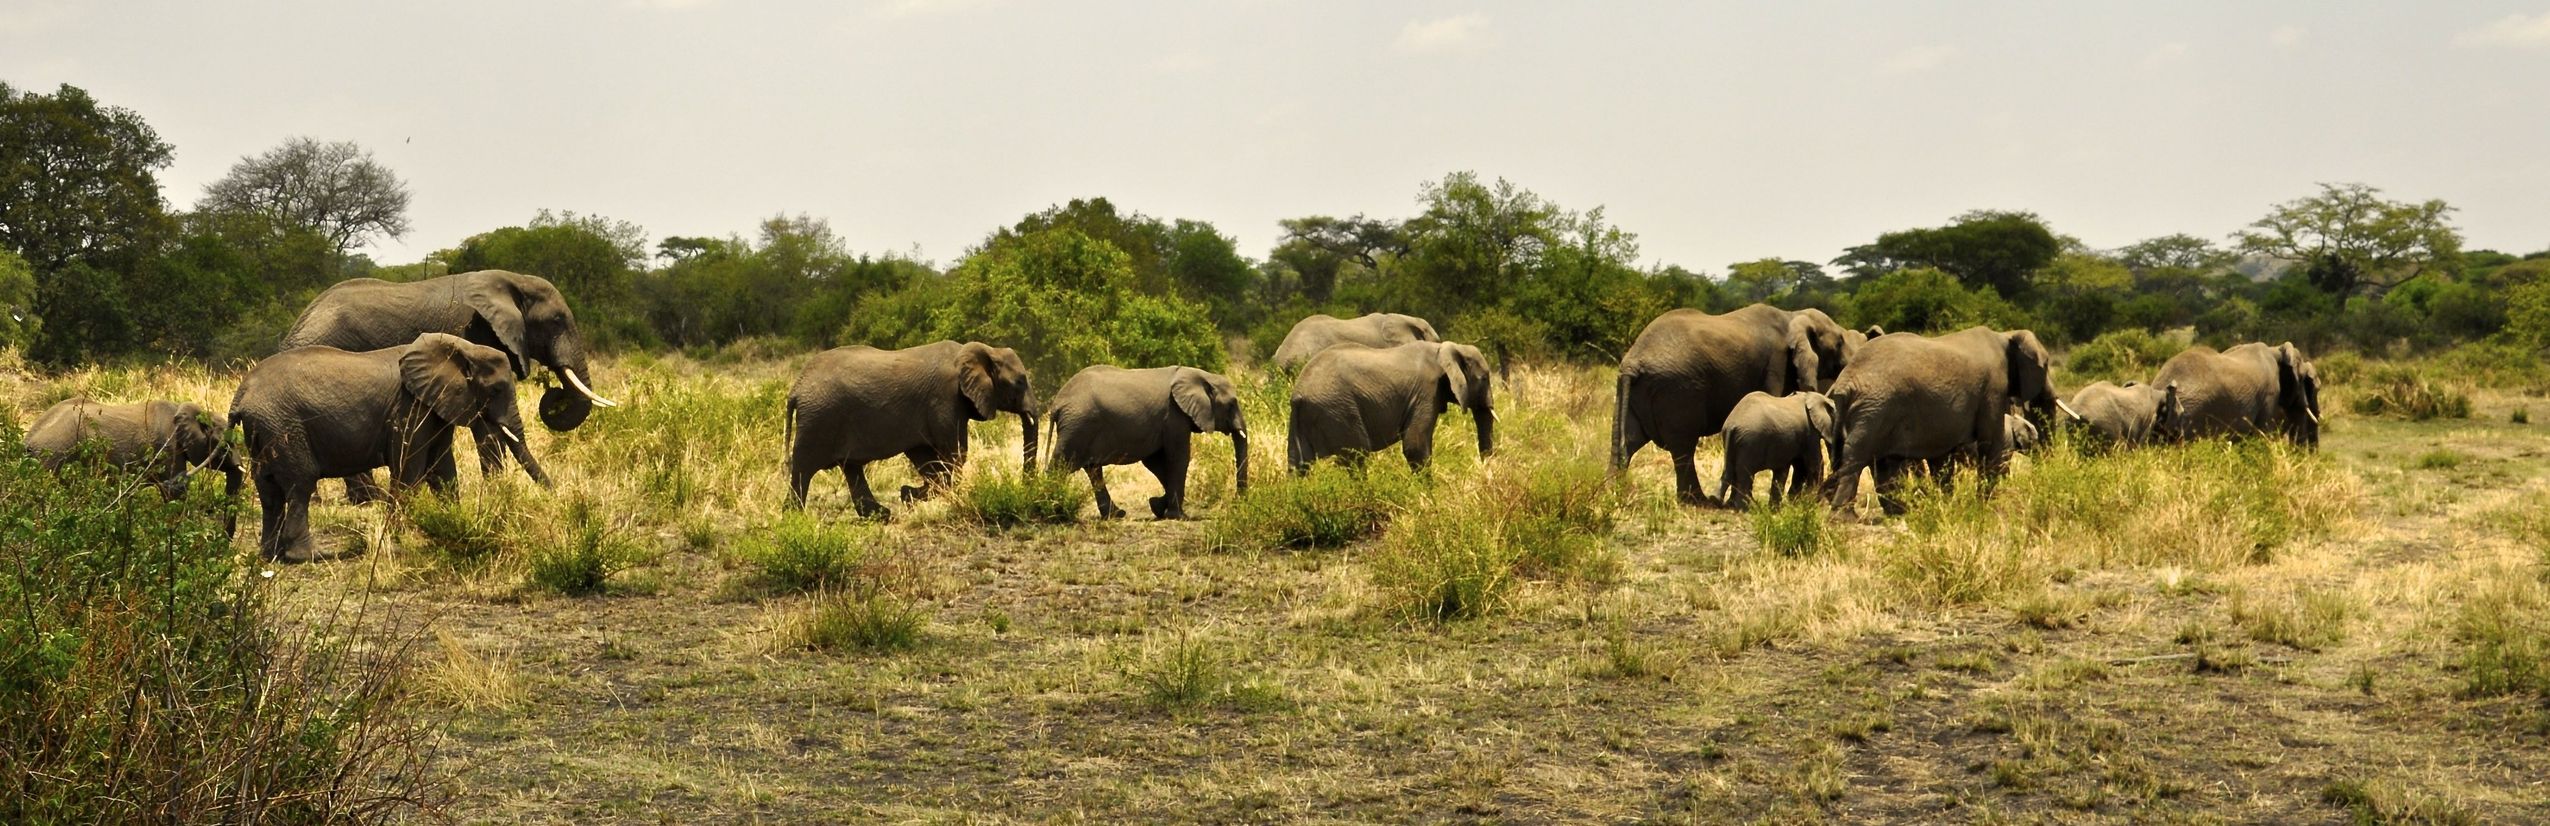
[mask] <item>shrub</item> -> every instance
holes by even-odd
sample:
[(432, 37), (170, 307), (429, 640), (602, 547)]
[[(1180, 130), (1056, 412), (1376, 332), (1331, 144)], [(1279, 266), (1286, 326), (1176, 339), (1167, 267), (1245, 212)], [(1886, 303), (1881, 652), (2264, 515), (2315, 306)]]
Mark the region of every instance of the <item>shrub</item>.
[(956, 492), (954, 507), (956, 513), (966, 519), (989, 527), (1007, 528), (1034, 523), (1065, 524), (1075, 522), (1091, 499), (1091, 492), (1073, 475), (1038, 472), (1014, 473), (1005, 470), (972, 475)]
[(1616, 500), (1599, 462), (1571, 462), (1483, 475), (1472, 487), (1442, 491), (1416, 505), (1391, 526), (1371, 564), (1374, 580), (1391, 610), (1410, 619), (1438, 622), (1478, 617), (1493, 612), (1509, 587), (1518, 581), (1605, 582), (1617, 577), (1619, 562), (1602, 544), (1611, 530)]
[(401, 500), (399, 510), (424, 540), (425, 548), (447, 564), (462, 568), (479, 569), (516, 544), (518, 533), (527, 520), (511, 482), (495, 481), (480, 487), (476, 495), (435, 493), (429, 489), (417, 489)]
[(1219, 550), (1289, 550), (1340, 547), (1380, 535), (1394, 514), (1417, 494), (1420, 483), (1403, 465), (1384, 460), (1363, 472), (1332, 464), (1315, 465), (1306, 477), (1285, 476), (1253, 485), (1247, 494), (1236, 497), (1219, 515), (1207, 533), (1207, 546)]
[(611, 576), (637, 564), (638, 552), (629, 540), (612, 529), (599, 518), (590, 502), (581, 500), (571, 504), (565, 523), (564, 541), (547, 545), (533, 552), (530, 558), (529, 578), (532, 584), (570, 596), (601, 594)]
[(2117, 381), (2146, 379), (2169, 359), (2185, 348), (2187, 344), (2172, 337), (2156, 336), (2142, 329), (2123, 329), (2105, 333), (2071, 350), (2065, 362), (2065, 369), (2074, 376), (2085, 381), (2104, 380)]
[(829, 524), (801, 511), (790, 511), (769, 527), (743, 538), (736, 546), (740, 559), (754, 570), (760, 583), (769, 589), (788, 592), (847, 587), (868, 573), (875, 528), (862, 524)]
[[(222, 496), (202, 485), (178, 503), (129, 494), (130, 482), (76, 472), (50, 475), (28, 459), (0, 457), (0, 603), (10, 607), (0, 614), (0, 823), (158, 822), (384, 822), (412, 814), (435, 791), (424, 773), (421, 729), (401, 713), (407, 647), (354, 626), (282, 621), (258, 572), (244, 567), (221, 528)], [(21, 434), (0, 416), (0, 441), (16, 444)]]
[(817, 594), (811, 607), (783, 631), (783, 638), (790, 647), (827, 652), (856, 651), (876, 654), (917, 648), (930, 615), (924, 609), (900, 597), (872, 588), (851, 592), (829, 592)]
[(1839, 541), (1841, 535), (1830, 527), (1828, 510), (1821, 501), (1810, 495), (1790, 498), (1773, 507), (1765, 500), (1758, 500), (1748, 513), (1748, 519), (1755, 536), (1766, 552), (1791, 557), (1811, 556), (1831, 548)]
[(2419, 421), (2441, 418), (2468, 418), (2471, 414), (2471, 404), (2466, 394), (2429, 380), (2413, 368), (2396, 365), (2385, 365), (2370, 372), (2362, 393), (2351, 401), (2350, 408), (2356, 413), (2369, 416), (2390, 416)]
[(2463, 678), (2463, 693), (2468, 696), (2531, 696), (2550, 701), (2550, 585), (2519, 570), (2501, 572), (2499, 577), (2473, 594), (2463, 607), (2455, 629), (2455, 638), (2468, 646), (2459, 663)]

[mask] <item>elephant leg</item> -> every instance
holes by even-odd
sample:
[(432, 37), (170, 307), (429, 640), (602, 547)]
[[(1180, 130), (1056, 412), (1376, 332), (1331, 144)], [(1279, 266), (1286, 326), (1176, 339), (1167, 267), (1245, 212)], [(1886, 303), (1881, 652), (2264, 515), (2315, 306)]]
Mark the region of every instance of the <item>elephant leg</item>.
[(438, 494), (448, 496), (456, 490), (458, 473), (455, 454), (450, 451), (444, 451), (427, 467), (421, 481), (430, 490)]
[(854, 460), (838, 466), (844, 475), (847, 487), (857, 513), (864, 518), (884, 518), (890, 515), (890, 511), (876, 500), (865, 473), (866, 463)]
[(360, 506), (387, 499), (387, 493), (370, 470), (357, 475), (345, 477), (343, 481), (346, 499), (349, 504)]
[(1722, 474), (1722, 492), (1719, 502), (1725, 507), (1742, 510), (1750, 506), (1752, 495), (1752, 473), (1739, 473), (1731, 468)]
[(501, 437), (495, 433), (493, 427), (482, 422), (471, 426), (472, 437), (477, 450), (482, 476), (491, 477), (501, 472), (505, 452)]
[(1877, 461), (1874, 470), (1875, 484), (1882, 510), (1889, 516), (1899, 516), (1908, 509), (1902, 495), (1901, 490), (1905, 475), (1911, 471), (1910, 462), (1918, 460), (1886, 459)]
[(309, 531), (309, 501), (315, 490), (315, 481), (278, 480), (260, 485), (260, 499), (268, 502), (270, 531), (261, 541), (268, 559), (291, 563), (309, 562), (317, 557), (315, 542)]
[(1783, 464), (1774, 467), (1772, 474), (1772, 479), (1767, 498), (1772, 506), (1776, 507), (1784, 501), (1784, 495), (1790, 483), (1791, 471), (1789, 465)]
[(963, 458), (962, 453), (947, 453), (925, 446), (906, 451), (905, 456), (921, 479), (919, 486), (903, 486), (900, 491), (901, 500), (906, 503), (922, 502), (950, 487), (952, 474)]
[(1703, 505), (1711, 503), (1709, 497), (1702, 491), (1696, 468), (1694, 449), (1687, 448), (1671, 452), (1671, 458), (1675, 473), (1676, 492), (1679, 501), (1686, 505)]
[(1411, 469), (1423, 474), (1429, 473), (1437, 418), (1437, 414), (1420, 411), (1400, 435), (1403, 454)]
[(1189, 465), (1189, 458), (1184, 450), (1172, 448), (1143, 459), (1143, 464), (1155, 477), (1163, 487), (1164, 493), (1150, 500), (1150, 505), (1156, 519), (1168, 520), (1185, 518), (1183, 507), (1185, 480)]
[(1099, 516), (1103, 519), (1121, 519), (1127, 514), (1116, 506), (1107, 485), (1103, 466), (1093, 465), (1083, 469), (1090, 483)]
[(275, 559), (281, 556), (282, 525), (285, 508), (282, 483), (266, 474), (258, 474), (252, 481), (260, 503), (260, 523), (259, 548), (262, 558)]
[(788, 509), (802, 509), (805, 504), (812, 477), (819, 469), (806, 466), (792, 460), (789, 471), (790, 479), (790, 493), (787, 505)]

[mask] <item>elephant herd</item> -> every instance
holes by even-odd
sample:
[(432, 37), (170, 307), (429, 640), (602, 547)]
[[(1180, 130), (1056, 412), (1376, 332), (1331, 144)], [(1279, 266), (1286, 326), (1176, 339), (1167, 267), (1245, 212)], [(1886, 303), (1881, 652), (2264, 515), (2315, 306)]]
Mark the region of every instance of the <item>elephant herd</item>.
[[(2317, 373), (2292, 344), (2191, 349), (2170, 360), (2149, 383), (2090, 384), (2065, 401), (2055, 398), (2049, 352), (2031, 332), (1973, 328), (1936, 337), (1843, 328), (1819, 310), (1785, 310), (1759, 304), (1719, 315), (1677, 309), (1651, 321), (1621, 359), (1609, 457), (1616, 474), (1649, 442), (1668, 452), (1683, 502), (1746, 505), (1756, 473), (1772, 471), (1774, 497), (1817, 491), (1837, 508), (1851, 505), (1860, 471), (1873, 471), (1886, 510), (1899, 511), (1898, 488), (1909, 473), (1949, 476), (1965, 465), (1991, 481), (2060, 414), (2099, 439), (2126, 445), (2218, 434), (2277, 432), (2308, 446), (2318, 441)], [(553, 431), (573, 430), (608, 402), (588, 384), (587, 349), (566, 302), (552, 283), (532, 275), (482, 270), (403, 284), (356, 278), (322, 292), (282, 338), (284, 349), (250, 367), (224, 415), (167, 400), (115, 405), (70, 398), (46, 411), (26, 434), (26, 447), (50, 468), (102, 442), (101, 460), (144, 474), (174, 499), (197, 468), (223, 471), (230, 495), (253, 479), (261, 507), (260, 553), (273, 560), (304, 562), (320, 555), (308, 530), (308, 505), (321, 479), (340, 479), (357, 505), (384, 496), (371, 474), (387, 468), (394, 488), (448, 490), (455, 482), (454, 431), (470, 428), (483, 472), (497, 473), (508, 455), (538, 484), (550, 479), (524, 440), (515, 390), (537, 364), (559, 379), (538, 401), (539, 420)], [(1040, 418), (1026, 362), (1013, 350), (978, 342), (943, 341), (896, 351), (851, 345), (811, 355), (786, 396), (784, 437), (791, 507), (801, 507), (817, 471), (839, 469), (861, 516), (886, 516), (864, 473), (869, 463), (902, 455), (920, 478), (899, 492), (906, 504), (944, 490), (967, 455), (969, 423), (1014, 414), (1022, 426), (1022, 466), (1036, 468)], [(1424, 319), (1379, 312), (1350, 320), (1317, 314), (1296, 324), (1267, 363), (1292, 378), (1285, 458), (1295, 474), (1330, 456), (1354, 464), (1395, 444), (1413, 468), (1428, 467), (1438, 418), (1455, 405), (1472, 416), (1481, 458), (1494, 454), (1496, 416), (1489, 365), (1477, 347), (1444, 341)], [(1141, 463), (1164, 488), (1148, 505), (1155, 518), (1183, 518), (1192, 434), (1226, 434), (1233, 442), (1237, 490), (1247, 491), (1250, 437), (1236, 386), (1225, 376), (1187, 366), (1129, 369), (1099, 364), (1070, 377), (1044, 406), (1050, 473), (1086, 473), (1101, 517), (1125, 516), (1108, 491), (1104, 467)], [(1702, 492), (1693, 457), (1701, 438), (1725, 433), (1725, 469), (1717, 496)], [(240, 429), (243, 458), (222, 434)]]
[[(1666, 449), (1674, 464), (1677, 494), (1686, 502), (1746, 506), (1756, 474), (1772, 471), (1774, 495), (1816, 491), (1838, 509), (1854, 503), (1862, 471), (1873, 472), (1883, 508), (1900, 513), (1900, 487), (1909, 474), (1927, 473), (1947, 484), (1958, 466), (1970, 466), (1988, 483), (2004, 473), (2012, 452), (2031, 448), (2049, 428), (2067, 420), (2097, 445), (2133, 445), (2221, 435), (2276, 433), (2306, 447), (2318, 444), (2319, 408), (2317, 373), (2294, 345), (2243, 344), (2224, 351), (2195, 346), (2168, 360), (2150, 382), (2094, 383), (2060, 400), (2051, 382), (2052, 356), (2031, 331), (1977, 327), (1937, 336), (1844, 329), (1819, 310), (1786, 311), (1758, 304), (1718, 316), (1678, 309), (1652, 321), (1626, 352), (1617, 382), (1612, 465), (1616, 473), (1648, 442)], [(1702, 492), (1692, 458), (1700, 438), (1724, 432), (1725, 466), (1718, 497)]]

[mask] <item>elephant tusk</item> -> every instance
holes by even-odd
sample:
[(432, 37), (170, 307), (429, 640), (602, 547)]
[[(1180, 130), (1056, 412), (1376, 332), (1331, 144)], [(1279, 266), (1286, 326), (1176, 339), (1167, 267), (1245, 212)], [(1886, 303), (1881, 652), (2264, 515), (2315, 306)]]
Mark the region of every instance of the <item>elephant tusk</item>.
[(2085, 417), (2081, 416), (2067, 404), (2060, 399), (2056, 399), (2055, 404), (2063, 413), (2070, 416), (2076, 420), (2085, 421)]
[(522, 442), (521, 438), (513, 431), (509, 427), (499, 426), (498, 430), (501, 435), (508, 440), (518, 444)]
[(2306, 407), (2305, 412), (2310, 421), (2315, 427), (2321, 424), (2320, 418), (2314, 410)]
[(572, 369), (563, 369), (560, 371), (573, 388), (596, 405), (605, 408), (617, 407), (617, 403), (601, 397), (591, 390)]

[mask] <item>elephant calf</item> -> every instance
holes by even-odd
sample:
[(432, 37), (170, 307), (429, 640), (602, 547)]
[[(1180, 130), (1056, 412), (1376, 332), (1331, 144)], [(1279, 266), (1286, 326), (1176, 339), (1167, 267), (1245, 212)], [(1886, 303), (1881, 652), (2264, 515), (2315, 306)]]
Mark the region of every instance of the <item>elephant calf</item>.
[(1757, 390), (1740, 399), (1724, 420), (1725, 460), (1722, 478), (1726, 506), (1739, 509), (1750, 506), (1753, 478), (1765, 469), (1772, 473), (1771, 498), (1775, 504), (1785, 496), (1809, 495), (1823, 480), (1827, 447), (1838, 439), (1837, 413), (1833, 400), (1812, 390), (1779, 397)]
[(2176, 428), (2180, 410), (2178, 387), (2173, 383), (2161, 387), (2134, 381), (2119, 385), (2102, 381), (2086, 386), (2075, 393), (2069, 402), (2077, 421), (2102, 445), (2139, 445), (2149, 443)]
[(125, 404), (102, 404), (83, 398), (71, 398), (48, 408), (25, 435), (24, 447), (50, 470), (79, 455), (82, 443), (98, 443), (103, 452), (99, 458), (112, 466), (145, 473), (168, 499), (181, 498), (189, 488), (191, 474), (198, 469), (217, 469), (225, 475), (225, 493), (235, 496), (242, 486), (243, 472), (222, 436), (228, 425), (226, 418), (208, 413), (200, 405), (160, 400)]
[(1494, 453), (1494, 416), (1487, 362), (1475, 347), (1455, 343), (1414, 342), (1381, 349), (1343, 343), (1321, 351), (1304, 366), (1292, 389), (1287, 453), (1294, 474), (1303, 474), (1319, 458), (1342, 455), (1359, 462), (1368, 453), (1398, 443), (1411, 467), (1422, 471), (1430, 463), (1435, 425), (1446, 404), (1457, 404), (1472, 411), (1481, 458)]
[(2023, 416), (2013, 413), (2005, 413), (2003, 423), (2006, 441), (2011, 452), (2024, 453), (2031, 452), (2042, 443), (2042, 433), (2038, 427)]
[(447, 334), (427, 333), (404, 346), (355, 353), (328, 346), (302, 346), (269, 357), (248, 370), (231, 404), (231, 422), (243, 430), (263, 515), (260, 550), (267, 558), (299, 563), (317, 558), (307, 522), (309, 501), (319, 479), (354, 477), (386, 466), (400, 491), (421, 483), (447, 491), (457, 477), (451, 444), (456, 427), (491, 426), (526, 467), (530, 465), (516, 402), (514, 373), (504, 352)]
[(1155, 518), (1182, 519), (1192, 433), (1228, 433), (1234, 446), (1237, 490), (1247, 491), (1249, 439), (1235, 389), (1227, 377), (1189, 367), (1130, 369), (1101, 365), (1083, 369), (1063, 385), (1046, 412), (1052, 428), (1050, 470), (1056, 472), (1086, 471), (1101, 518), (1116, 519), (1126, 514), (1114, 504), (1104, 477), (1105, 466), (1141, 462), (1165, 489), (1163, 495), (1149, 500)]
[(862, 516), (883, 517), (889, 512), (876, 500), (863, 471), (869, 462), (904, 455), (923, 476), (924, 485), (902, 489), (903, 502), (919, 501), (946, 484), (967, 453), (969, 421), (987, 421), (1002, 412), (1016, 413), (1022, 422), (1023, 468), (1035, 467), (1038, 422), (1030, 407), (1030, 373), (1015, 351), (975, 342), (942, 341), (891, 352), (861, 345), (836, 348), (811, 357), (790, 391), (786, 404), (791, 507), (802, 507), (813, 474), (837, 466), (845, 476), (855, 507)]

